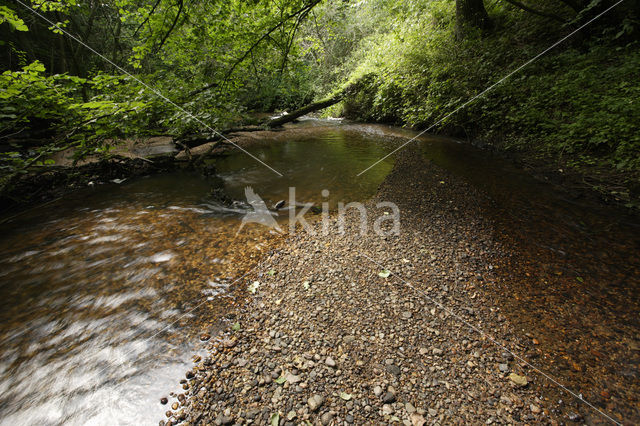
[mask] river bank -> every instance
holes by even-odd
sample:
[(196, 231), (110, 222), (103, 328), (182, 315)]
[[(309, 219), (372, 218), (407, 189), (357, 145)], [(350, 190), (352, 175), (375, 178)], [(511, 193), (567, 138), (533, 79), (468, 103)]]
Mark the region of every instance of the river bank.
[[(219, 140), (207, 141), (206, 136), (198, 139), (197, 145), (185, 150), (185, 142), (166, 136), (127, 140), (115, 145), (106, 158), (95, 154), (75, 163), (72, 149), (55, 154), (52, 158), (55, 164), (16, 178), (0, 196), (4, 212), (12, 210), (16, 211), (53, 200), (84, 188), (113, 183), (119, 183), (131, 178), (180, 170), (191, 170), (206, 176), (215, 175), (214, 159), (227, 155), (238, 148), (247, 149), (266, 140), (281, 142), (294, 137), (303, 137), (309, 134), (310, 128), (325, 131), (336, 126), (351, 128), (366, 135), (381, 136), (394, 144), (406, 142), (417, 134), (416, 130), (379, 124), (363, 124), (340, 120), (328, 120), (307, 117), (278, 129), (252, 129), (243, 131), (239, 128), (228, 134), (230, 143), (223, 143)], [(511, 164), (540, 182), (550, 184), (564, 192), (567, 198), (625, 210), (628, 214), (637, 216), (639, 212), (636, 190), (617, 192), (620, 188), (627, 188), (634, 177), (624, 173), (610, 173), (606, 170), (595, 166), (588, 172), (576, 170), (541, 158), (533, 152), (519, 151), (506, 151), (489, 144), (481, 144), (459, 141), (489, 153), (500, 161)], [(440, 136), (429, 135), (420, 137), (418, 141), (432, 139)]]
[(183, 385), (188, 396), (178, 395), (166, 425), (182, 421), (188, 424), (298, 424), (306, 422), (326, 424), (366, 424), (399, 421), (406, 424), (445, 423), (549, 423), (580, 419), (585, 406), (575, 406), (569, 394), (559, 406), (553, 384), (528, 366), (524, 353), (538, 342), (526, 334), (515, 330), (487, 289), (498, 282), (497, 267), (506, 250), (493, 237), (492, 225), (480, 206), (487, 197), (462, 180), (425, 161), (411, 149), (399, 154), (398, 162), (374, 199), (366, 204), (373, 217), (377, 216), (375, 205), (378, 201), (394, 201), (402, 211), (400, 236), (360, 235), (355, 213), (349, 214), (345, 235), (308, 235), (300, 233), (290, 237), (275, 253), (263, 259), (254, 275), (246, 278), (247, 284), (259, 281), (258, 291), (237, 313), (234, 326), (212, 344), (210, 355), (189, 371)]
[[(276, 409), (283, 420), (292, 410), (280, 399), (293, 391), (303, 410), (312, 394), (325, 397), (330, 416), (359, 423), (412, 419), (406, 410), (421, 409), (414, 421), (456, 421), (520, 419), (599, 422), (606, 418), (553, 383), (541, 381), (523, 359), (620, 422), (638, 420), (639, 311), (640, 265), (637, 221), (608, 207), (571, 197), (562, 189), (535, 179), (499, 156), (447, 138), (426, 137), (400, 151), (397, 162), (388, 158), (358, 178), (353, 177), (415, 134), (407, 130), (383, 126), (310, 120), (283, 131), (238, 134), (245, 149), (285, 175), (281, 177), (241, 151), (205, 160), (203, 170), (215, 169), (216, 177), (183, 170), (93, 186), (6, 221), (1, 260), (5, 266), (4, 356), (18, 360), (0, 378), (11, 392), (2, 396), (6, 422), (67, 419), (73, 424), (85, 424), (87, 418), (110, 419), (115, 406), (128, 422), (158, 419), (169, 408), (181, 410), (180, 386), (215, 389), (193, 408), (223, 421), (227, 407), (240, 423), (239, 409), (266, 410), (257, 421), (270, 420)], [(368, 229), (381, 214), (376, 201), (392, 201), (401, 209), (400, 236), (359, 235), (359, 223), (350, 223), (347, 233), (310, 236), (301, 231), (289, 238), (248, 222), (248, 186), (271, 208), (290, 196), (294, 186), (296, 204), (369, 200)], [(110, 358), (105, 378), (54, 391), (56, 385), (105, 367), (95, 351), (122, 351), (131, 356)], [(198, 373), (178, 385), (194, 356), (205, 364), (206, 387)], [(219, 373), (205, 355), (211, 341), (225, 349), (215, 365), (230, 370)], [(43, 348), (56, 352), (55, 365), (36, 356)], [(78, 387), (91, 389), (91, 397), (76, 405)], [(43, 409), (54, 398), (64, 401), (64, 411)], [(221, 202), (211, 190), (222, 186), (232, 205)], [(18, 376), (15, 372), (40, 371), (49, 380)], [(273, 214), (286, 229), (287, 204)], [(321, 421), (323, 409), (295, 414)], [(135, 348), (148, 338), (148, 349), (141, 358)], [(51, 345), (51, 328), (64, 345)], [(284, 389), (265, 383), (272, 374)], [(338, 395), (320, 393), (325, 384)], [(158, 403), (161, 396), (172, 400), (168, 406)], [(297, 377), (283, 378), (277, 368)], [(247, 287), (258, 280), (255, 295)], [(496, 341), (512, 351), (503, 354)], [(71, 356), (58, 347), (74, 348)], [(495, 342), (471, 326), (490, 334)]]

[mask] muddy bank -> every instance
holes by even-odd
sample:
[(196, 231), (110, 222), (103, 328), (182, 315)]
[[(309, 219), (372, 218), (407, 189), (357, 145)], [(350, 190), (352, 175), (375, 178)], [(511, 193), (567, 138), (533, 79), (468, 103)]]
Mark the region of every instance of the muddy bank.
[(535, 348), (538, 341), (517, 328), (502, 314), (502, 306), (488, 289), (498, 283), (497, 267), (508, 251), (494, 237), (493, 225), (478, 201), (487, 199), (473, 187), (408, 150), (401, 153), (393, 172), (386, 180), (375, 199), (367, 204), (371, 218), (384, 214), (375, 206), (378, 201), (393, 201), (402, 210), (400, 236), (360, 235), (355, 211), (348, 216), (345, 235), (297, 234), (289, 237), (277, 251), (261, 260), (256, 273), (246, 278), (245, 285), (260, 282), (255, 295), (237, 313), (232, 325), (211, 345), (210, 354), (185, 375), (182, 394), (169, 396), (166, 424), (303, 424), (364, 424), (398, 422), (415, 425), (430, 423), (553, 423), (580, 419), (585, 406), (566, 393), (559, 404), (557, 386), (532, 368), (527, 353)]
[(99, 160), (75, 167), (52, 167), (45, 171), (20, 177), (12, 182), (8, 191), (0, 195), (0, 204), (2, 208), (0, 212), (4, 213), (13, 210), (17, 210), (53, 200), (80, 189), (111, 183), (120, 183), (130, 178), (175, 170), (178, 166), (172, 157), (157, 157), (152, 160), (138, 158), (124, 158)]
[(19, 211), (30, 206), (50, 201), (84, 188), (113, 183), (120, 183), (125, 180), (137, 177), (179, 170), (192, 170), (204, 176), (215, 175), (215, 170), (211, 165), (204, 162), (204, 158), (225, 155), (235, 148), (233, 144), (240, 146), (249, 146), (262, 138), (277, 135), (279, 131), (255, 131), (255, 137), (251, 131), (229, 134), (230, 140), (234, 143), (207, 142), (207, 138), (197, 141), (197, 145), (186, 152), (184, 143), (169, 136), (163, 136), (147, 138), (135, 138), (114, 144), (108, 156), (91, 155), (79, 160), (74, 159), (74, 148), (56, 153), (51, 158), (55, 165), (43, 166), (28, 173), (16, 176), (9, 182), (0, 194), (0, 213), (11, 211)]

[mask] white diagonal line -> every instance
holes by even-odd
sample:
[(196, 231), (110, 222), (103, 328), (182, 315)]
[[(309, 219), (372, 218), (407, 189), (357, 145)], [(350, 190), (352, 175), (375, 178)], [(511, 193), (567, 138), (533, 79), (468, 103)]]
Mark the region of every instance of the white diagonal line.
[(150, 91), (163, 100), (202, 125), (213, 133), (219, 136), (227, 142), (239, 149), (281, 177), (284, 176), (279, 172), (243, 148), (229, 139), (221, 133), (214, 129), (197, 117), (174, 102), (169, 99), (157, 89), (142, 81), (100, 53), (84, 42), (68, 32), (46, 17), (20, 0), (14, 0), (19, 4), (54, 27), (104, 60), (124, 74), (129, 76)]
[(357, 174), (358, 177), (401, 149), (445, 120), (474, 101), (487, 93), (521, 70), (526, 67), (569, 38), (604, 15), (624, 1), (625, 0), (620, 0), (572, 32), (556, 42), (514, 70), (509, 73), (493, 84), (458, 107), (412, 138)]
[(472, 329), (484, 337), (488, 339), (497, 346), (509, 353), (523, 363), (543, 376), (547, 379), (596, 411), (605, 418), (617, 425), (623, 425), (611, 417), (591, 403), (584, 399), (581, 395), (577, 394), (566, 387), (552, 377), (509, 349), (504, 345), (478, 327), (470, 323), (460, 316), (424, 292), (419, 290), (409, 282), (408, 282), (401, 277), (370, 257), (360, 252), (357, 253), (380, 267), (388, 271), (395, 277), (402, 281), (405, 285), (426, 298), (448, 314), (456, 318), (464, 324)]

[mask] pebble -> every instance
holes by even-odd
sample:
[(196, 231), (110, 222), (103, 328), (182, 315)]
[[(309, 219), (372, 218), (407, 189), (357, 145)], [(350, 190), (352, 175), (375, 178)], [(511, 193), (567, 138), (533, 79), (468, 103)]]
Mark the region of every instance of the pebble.
[(375, 386), (373, 391), (375, 396), (378, 397), (380, 397), (383, 391), (384, 390), (380, 387), (382, 386), (376, 385), (378, 386)]
[(164, 405), (168, 403), (168, 399), (166, 397), (162, 397), (160, 400), (160, 403)]
[(410, 421), (412, 426), (423, 426), (427, 423), (426, 422), (425, 418), (421, 415), (416, 413), (410, 415)]
[(307, 403), (311, 411), (315, 411), (323, 405), (324, 401), (324, 397), (320, 395), (316, 394), (308, 399)]
[(389, 391), (387, 392), (386, 392), (382, 399), (382, 402), (385, 403), (392, 403), (396, 401), (396, 397), (394, 393)]
[(328, 357), (325, 362), (326, 365), (333, 368), (336, 367), (336, 362), (332, 359), (334, 358)]
[(228, 425), (232, 423), (233, 423), (233, 419), (229, 416), (223, 415), (225, 414), (220, 414), (216, 419), (215, 421), (216, 425)]
[(330, 424), (332, 422), (334, 415), (329, 412), (325, 412), (321, 417), (321, 423), (326, 426)]
[(387, 371), (395, 376), (400, 376), (401, 372), (401, 369), (397, 366), (393, 364), (391, 364), (386, 366)]
[(498, 365), (500, 372), (507, 372), (509, 371), (509, 367), (508, 364), (502, 363)]
[(509, 379), (514, 383), (519, 386), (523, 387), (527, 385), (528, 384), (528, 380), (525, 376), (521, 376), (517, 374), (513, 373), (509, 374)]
[(298, 383), (301, 381), (301, 377), (290, 373), (285, 376), (286, 377), (286, 381), (291, 385), (293, 385)]
[(580, 414), (576, 413), (570, 413), (568, 417), (570, 421), (574, 422), (578, 422), (582, 421), (582, 417)]

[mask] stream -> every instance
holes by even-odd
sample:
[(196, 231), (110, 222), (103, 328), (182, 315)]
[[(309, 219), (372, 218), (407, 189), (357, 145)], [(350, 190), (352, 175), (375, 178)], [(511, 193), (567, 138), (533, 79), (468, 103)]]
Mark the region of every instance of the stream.
[[(243, 278), (280, 237), (257, 224), (238, 230), (247, 203), (222, 204), (209, 193), (220, 181), (184, 172), (175, 172), (85, 189), (3, 221), (0, 231), (0, 424), (54, 425), (59, 424), (156, 424), (168, 407), (158, 402), (171, 391), (180, 392), (178, 384), (192, 364), (194, 355), (203, 355), (207, 341), (234, 319), (228, 313), (246, 296), (247, 280)], [(553, 359), (549, 371), (566, 381), (590, 401), (627, 419), (638, 419), (640, 408), (640, 341), (638, 337), (640, 304), (640, 224), (624, 212), (575, 200), (487, 152), (444, 138), (423, 137), (419, 144), (425, 158), (481, 188), (487, 194), (497, 237), (515, 250), (510, 264), (500, 266), (502, 278), (494, 291), (512, 322), (538, 339), (540, 348)], [(251, 186), (269, 207), (289, 197), (289, 187), (296, 186), (296, 202), (328, 203), (363, 201), (372, 196), (394, 165), (392, 156), (358, 178), (354, 176), (391, 150), (399, 137), (411, 137), (414, 132), (377, 125), (360, 125), (308, 119), (251, 145), (247, 150), (285, 176), (281, 177), (240, 151), (213, 161), (227, 193), (235, 200), (245, 200), (245, 188)], [(286, 220), (286, 209), (276, 219)]]

